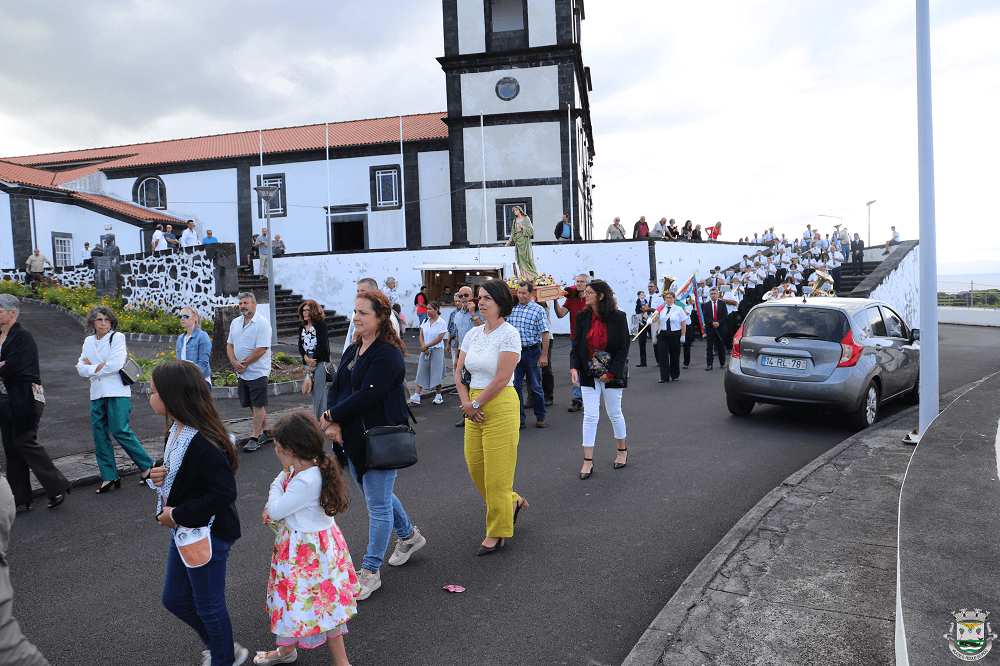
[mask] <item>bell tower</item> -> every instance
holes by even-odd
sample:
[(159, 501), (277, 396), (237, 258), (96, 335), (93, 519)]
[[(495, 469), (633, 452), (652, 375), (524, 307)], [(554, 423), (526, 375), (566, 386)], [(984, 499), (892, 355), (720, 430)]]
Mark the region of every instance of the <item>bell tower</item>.
[(585, 17), (583, 0), (443, 0), (445, 56), (438, 58), (446, 76), (451, 188), (452, 246), (503, 241), (509, 237), (513, 207), (520, 205), (535, 223), (535, 241), (553, 240), (552, 231), (564, 213), (571, 216), (574, 238), (591, 238), (591, 175), (594, 147), (589, 105), (590, 69), (584, 66), (580, 41), (581, 25)]

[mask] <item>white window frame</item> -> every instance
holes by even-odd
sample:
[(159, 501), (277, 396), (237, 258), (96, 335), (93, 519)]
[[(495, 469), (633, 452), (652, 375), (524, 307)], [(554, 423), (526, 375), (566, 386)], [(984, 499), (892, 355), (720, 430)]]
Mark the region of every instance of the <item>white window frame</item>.
[(166, 198), (165, 185), (161, 179), (157, 177), (147, 177), (140, 182), (137, 193), (137, 202), (142, 206), (153, 209), (160, 210), (167, 210), (167, 205), (155, 206), (148, 206), (145, 202), (149, 200), (145, 193), (147, 183), (154, 182), (158, 190), (158, 195), (157, 199), (161, 202), (165, 202)]
[[(376, 206), (377, 208), (396, 207), (400, 206), (399, 197), (399, 170), (394, 168), (392, 169), (377, 170), (375, 174)], [(388, 175), (391, 176), (392, 184), (392, 190), (391, 197), (387, 198), (383, 186), (383, 177)]]
[[(53, 265), (56, 267), (70, 267), (75, 266), (73, 248), (73, 240), (72, 235), (57, 232), (53, 232), (52, 242), (53, 244)], [(65, 249), (60, 251), (60, 245), (64, 245)]]
[(262, 179), (264, 186), (271, 185), (276, 186), (277, 190), (270, 200), (269, 205), (271, 216), (286, 214), (284, 196), (283, 198), (284, 188), (284, 176), (266, 176)]

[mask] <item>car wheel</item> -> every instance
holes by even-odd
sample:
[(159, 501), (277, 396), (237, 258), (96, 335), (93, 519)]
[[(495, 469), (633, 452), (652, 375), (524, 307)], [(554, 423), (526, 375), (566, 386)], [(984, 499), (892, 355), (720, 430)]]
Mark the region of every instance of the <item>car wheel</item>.
[(905, 401), (909, 404), (919, 404), (920, 377), (918, 373), (918, 376), (911, 391), (905, 394)]
[(752, 411), (755, 404), (753, 400), (740, 400), (727, 395), (727, 406), (732, 415), (743, 417), (748, 416)]
[(854, 429), (859, 431), (869, 427), (877, 421), (879, 406), (879, 394), (878, 387), (875, 381), (871, 379), (863, 396), (862, 402), (858, 409), (851, 417), (851, 424)]

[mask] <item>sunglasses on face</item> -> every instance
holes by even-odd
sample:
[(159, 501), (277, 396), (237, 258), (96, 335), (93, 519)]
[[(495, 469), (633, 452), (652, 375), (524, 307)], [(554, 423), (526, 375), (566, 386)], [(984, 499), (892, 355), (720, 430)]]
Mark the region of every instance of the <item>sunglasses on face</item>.
[(182, 319), (186, 319), (190, 318), (190, 315), (187, 314), (183, 314), (178, 318)]

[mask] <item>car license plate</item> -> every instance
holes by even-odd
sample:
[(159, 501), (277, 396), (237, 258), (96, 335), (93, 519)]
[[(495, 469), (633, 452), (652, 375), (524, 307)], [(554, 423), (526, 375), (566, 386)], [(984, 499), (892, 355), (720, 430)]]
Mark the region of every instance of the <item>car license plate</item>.
[(803, 359), (795, 359), (766, 356), (761, 356), (761, 365), (765, 367), (772, 367), (789, 369), (802, 370), (806, 370), (806, 361)]

